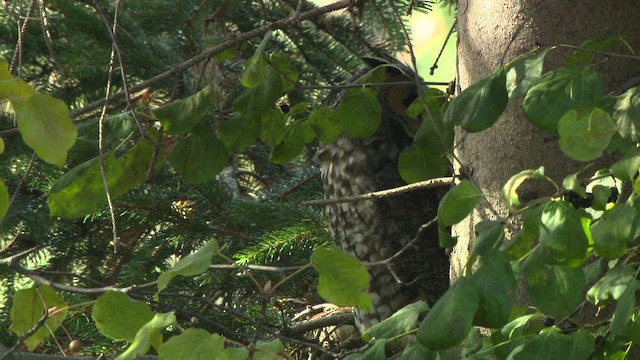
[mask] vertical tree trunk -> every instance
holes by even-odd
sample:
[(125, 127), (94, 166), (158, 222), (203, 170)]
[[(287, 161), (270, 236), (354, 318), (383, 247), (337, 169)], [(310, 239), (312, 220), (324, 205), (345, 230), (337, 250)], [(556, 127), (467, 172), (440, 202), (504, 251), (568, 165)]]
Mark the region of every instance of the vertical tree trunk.
[[(638, 25), (640, 17), (640, 2), (633, 0), (603, 2), (595, 0), (573, 1), (565, 0), (476, 1), (472, 0), (460, 0), (458, 8), (458, 66), (457, 80), (461, 90), (492, 73), (502, 65), (519, 55), (535, 48), (537, 44), (546, 45), (565, 44), (578, 45), (592, 38), (616, 35), (625, 35), (633, 49), (640, 50), (640, 31)], [(487, 131), (475, 134), (457, 133), (457, 154), (463, 163), (472, 169), (474, 179), (488, 197), (488, 202), (482, 202), (468, 221), (454, 228), (454, 235), (459, 236), (459, 243), (453, 253), (451, 272), (453, 279), (461, 275), (471, 246), (474, 225), (480, 221), (496, 217), (489, 209), (494, 207), (502, 215), (507, 214), (501, 204), (503, 186), (509, 177), (523, 170), (545, 166), (545, 174), (557, 181), (585, 166), (572, 162), (560, 152), (556, 135), (542, 133), (527, 122), (522, 112), (520, 101), (512, 101), (499, 121)], [(604, 77), (607, 92), (623, 84), (628, 79), (640, 73), (640, 61), (612, 57), (595, 68)], [(545, 70), (560, 65), (570, 50), (559, 49), (546, 57)], [(544, 189), (532, 187), (535, 196), (550, 193)], [(613, 52), (629, 51), (614, 48)]]

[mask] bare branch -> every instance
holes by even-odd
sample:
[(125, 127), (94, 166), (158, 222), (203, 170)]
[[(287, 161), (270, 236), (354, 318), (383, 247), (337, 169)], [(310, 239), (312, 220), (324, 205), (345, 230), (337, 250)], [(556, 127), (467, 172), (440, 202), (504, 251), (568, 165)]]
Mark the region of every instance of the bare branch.
[(453, 184), (455, 177), (444, 177), (440, 178), (435, 178), (411, 184), (390, 189), (373, 192), (359, 195), (333, 199), (324, 199), (304, 201), (300, 204), (311, 206), (317, 206), (341, 203), (345, 203), (366, 200), (373, 200), (391, 196), (395, 196), (404, 193), (417, 190), (441, 186), (449, 186)]

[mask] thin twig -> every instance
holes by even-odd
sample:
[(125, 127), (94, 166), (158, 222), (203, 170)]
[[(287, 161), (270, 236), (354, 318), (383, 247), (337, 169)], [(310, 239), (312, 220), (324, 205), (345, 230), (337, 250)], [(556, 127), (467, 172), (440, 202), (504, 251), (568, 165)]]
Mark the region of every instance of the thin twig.
[(455, 20), (452, 25), (449, 31), (445, 40), (442, 45), (438, 54), (435, 60), (434, 59), (434, 63), (430, 68), (430, 75), (434, 75), (435, 71), (438, 67), (438, 63), (443, 53), (445, 48), (448, 43), (450, 38), (454, 31), (457, 23), (457, 20)]
[[(22, 61), (22, 50), (24, 42), (24, 38), (26, 31), (28, 27), (29, 21), (32, 17), (35, 8), (36, 0), (32, 0), (26, 14), (24, 18), (24, 23), (20, 27), (20, 19), (18, 16), (18, 25), (20, 28), (18, 34), (18, 39), (9, 69), (9, 72), (13, 73), (13, 71), (16, 67), (16, 62), (18, 67), (17, 75), (20, 76), (20, 72)], [(21, 15), (21, 9), (19, 13)]]
[(411, 184), (390, 189), (384, 190), (358, 195), (331, 199), (322, 199), (305, 201), (301, 202), (301, 205), (313, 206), (317, 206), (333, 204), (353, 202), (365, 200), (375, 200), (390, 196), (395, 196), (404, 193), (417, 190), (441, 186), (449, 186), (453, 184), (455, 177), (443, 177), (441, 178), (435, 178)]
[(306, 265), (296, 266), (282, 267), (278, 267), (258, 265), (245, 265), (223, 264), (211, 264), (208, 269), (219, 270), (251, 270), (271, 272), (277, 272), (282, 273), (298, 271), (300, 269), (306, 267)]
[[(34, 150), (28, 164), (24, 174), (20, 180), (17, 186), (12, 195), (7, 208), (8, 210), (12, 206), (22, 188), (25, 184), (28, 177), (32, 169), (34, 163), (36, 159), (36, 154)], [(7, 216), (5, 216), (0, 219), (0, 226), (2, 226), (4, 222), (7, 218)]]
[(43, 33), (48, 50), (52, 60), (59, 70), (63, 78), (68, 78), (68, 76), (57, 56), (57, 55), (54, 49), (53, 42), (49, 26), (49, 23), (46, 11), (45, 0), (39, 0), (39, 9), (41, 16), (41, 26), (43, 30)]

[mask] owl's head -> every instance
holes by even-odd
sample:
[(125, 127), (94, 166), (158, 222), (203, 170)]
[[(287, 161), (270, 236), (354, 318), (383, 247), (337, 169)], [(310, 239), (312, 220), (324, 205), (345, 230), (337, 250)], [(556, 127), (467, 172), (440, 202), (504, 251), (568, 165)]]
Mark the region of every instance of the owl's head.
[(364, 57), (363, 59), (368, 66), (372, 69), (383, 67), (385, 72), (384, 82), (390, 84), (380, 89), (379, 98), (382, 103), (384, 111), (387, 112), (386, 116), (391, 116), (396, 120), (400, 122), (409, 136), (413, 137), (422, 123), (421, 117), (411, 118), (407, 113), (407, 109), (419, 96), (418, 90), (416, 86), (416, 76), (413, 70), (408, 66), (399, 62), (390, 63), (384, 59), (373, 57)]

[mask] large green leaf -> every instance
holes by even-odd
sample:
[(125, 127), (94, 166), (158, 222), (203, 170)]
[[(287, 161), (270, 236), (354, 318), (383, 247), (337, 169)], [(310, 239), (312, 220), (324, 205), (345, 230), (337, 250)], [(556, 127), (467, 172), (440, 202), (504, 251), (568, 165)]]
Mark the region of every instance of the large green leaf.
[(225, 145), (229, 149), (235, 151), (241, 151), (250, 145), (253, 144), (260, 135), (261, 129), (261, 122), (259, 116), (246, 116), (242, 114), (236, 114), (228, 120), (221, 123), (218, 127), (217, 131), (218, 137)]
[(630, 147), (635, 146), (636, 143), (640, 142), (640, 87), (634, 87), (617, 97), (614, 106), (613, 118), (618, 128), (618, 135), (615, 136), (620, 138), (621, 142), (625, 143)]
[(59, 166), (64, 165), (68, 151), (76, 141), (77, 129), (69, 117), (67, 107), (65, 103), (47, 94), (36, 93), (26, 98), (17, 98), (11, 101), (14, 110), (16, 114), (17, 123), (24, 142), (33, 149), (42, 160), (48, 163)]
[(407, 305), (396, 312), (390, 317), (374, 325), (365, 332), (362, 336), (363, 339), (367, 341), (374, 338), (379, 339), (390, 339), (396, 336), (407, 333), (416, 327), (418, 318), (421, 314), (429, 310), (429, 307), (427, 303), (423, 301), (418, 301), (418, 302)]
[(566, 202), (562, 201), (551, 201), (545, 207), (541, 215), (540, 230), (540, 243), (548, 248), (552, 249), (552, 256), (557, 263), (565, 264), (571, 267), (578, 267), (586, 260), (589, 254), (588, 250), (589, 246), (589, 235), (585, 233), (585, 228), (583, 224), (582, 213), (574, 208)]
[(543, 329), (538, 336), (535, 337), (530, 341), (524, 344), (523, 349), (513, 356), (513, 360), (548, 360), (552, 359), (581, 360), (586, 359), (594, 348), (595, 343), (590, 333), (582, 330), (568, 335), (563, 333), (563, 331), (557, 327), (554, 326)]
[(320, 107), (313, 110), (312, 111), (309, 116), (308, 122), (311, 127), (320, 141), (326, 144), (334, 142), (342, 132), (342, 128), (334, 110), (326, 107)]
[(120, 341), (133, 342), (139, 329), (152, 319), (154, 315), (148, 305), (144, 302), (131, 299), (124, 293), (120, 292), (110, 291), (103, 294), (98, 300), (93, 307), (92, 314), (92, 318), (101, 334), (111, 339)]
[(640, 281), (634, 280), (628, 286), (623, 294), (618, 298), (615, 311), (611, 319), (610, 330), (613, 335), (627, 335), (627, 331), (636, 303), (636, 293), (639, 288), (640, 290)]
[(260, 85), (246, 89), (245, 92), (236, 99), (233, 104), (236, 110), (247, 116), (259, 116), (274, 105), (275, 101), (282, 96), (283, 82), (280, 73), (270, 65), (265, 67), (264, 76), (264, 80)]
[(485, 130), (494, 124), (505, 109), (508, 102), (508, 94), (505, 86), (506, 78), (504, 70), (500, 69), (495, 73), (475, 83), (464, 90), (451, 102), (444, 115), (444, 119), (445, 123), (459, 125), (468, 132), (477, 132)]
[(513, 295), (516, 285), (516, 279), (512, 271), (510, 262), (504, 253), (497, 251), (493, 251), (480, 257), (480, 265), (469, 279), (476, 289), (479, 296), (479, 307), (473, 324), (490, 328), (499, 328), (507, 323), (515, 300)]
[(209, 110), (213, 108), (215, 104), (215, 94), (213, 85), (208, 85), (197, 93), (184, 99), (178, 100), (170, 103), (154, 110), (153, 113), (163, 126), (163, 131), (169, 134), (177, 135), (185, 133), (191, 130), (195, 125), (199, 123)]
[(350, 136), (356, 138), (368, 137), (374, 134), (381, 122), (382, 118), (382, 108), (375, 93), (371, 89), (365, 88), (361, 88), (363, 89), (347, 91), (344, 96), (336, 114), (336, 117), (342, 129)]
[(526, 115), (531, 123), (544, 130), (557, 133), (559, 120), (568, 110), (576, 108), (598, 106), (604, 94), (604, 87), (601, 78), (592, 69), (558, 68), (544, 74), (528, 92), (524, 100), (523, 105)]
[[(32, 329), (42, 317), (45, 311), (50, 312), (44, 326), (40, 327), (36, 332), (23, 341), (24, 343), (31, 352), (46, 339), (50, 337), (62, 324), (68, 313), (68, 305), (57, 293), (53, 288), (47, 285), (43, 285), (38, 288), (21, 289), (15, 292), (12, 297), (13, 303), (10, 312), (10, 319), (12, 323), (9, 329), (19, 337)], [(50, 311), (55, 309), (55, 315)]]
[(582, 268), (572, 268), (562, 265), (543, 265), (529, 268), (525, 274), (525, 287), (533, 305), (545, 313), (553, 317), (561, 317), (566, 316), (573, 312), (575, 308), (583, 300), (583, 292), (585, 285), (585, 276)]
[(614, 176), (624, 181), (632, 182), (640, 168), (640, 149), (635, 147), (626, 152), (622, 159), (619, 160), (611, 166), (611, 171)]
[(544, 48), (542, 49), (537, 49), (521, 56), (511, 62), (505, 67), (506, 75), (506, 87), (510, 98), (514, 98), (524, 95), (541, 76), (545, 57), (550, 48)]
[(133, 342), (126, 351), (117, 357), (116, 360), (135, 360), (140, 355), (147, 353), (152, 345), (157, 350), (160, 346), (162, 342), (162, 336), (161, 331), (176, 322), (176, 318), (173, 312), (157, 314), (147, 323), (142, 326), (138, 331)]
[(260, 139), (263, 140), (266, 145), (272, 148), (276, 146), (282, 142), (285, 136), (286, 120), (283, 114), (280, 110), (273, 109), (269, 109), (260, 116), (261, 124)]
[(594, 249), (598, 255), (606, 259), (615, 259), (623, 255), (627, 248), (627, 243), (633, 240), (638, 224), (638, 215), (636, 209), (630, 205), (626, 204), (619, 204), (611, 209), (604, 212), (600, 220), (595, 223), (591, 228), (594, 245)]
[[(107, 200), (104, 186), (100, 171), (99, 158), (95, 158), (77, 166), (57, 180), (49, 192), (48, 201), (51, 216), (58, 216), (68, 218), (75, 218), (84, 216), (98, 209), (107, 204)], [(115, 199), (131, 189), (140, 185), (145, 181), (150, 167), (154, 172), (159, 170), (163, 166), (163, 161), (156, 161), (163, 156), (154, 157), (154, 145), (146, 139), (143, 139), (118, 160), (113, 152), (106, 154), (103, 160), (106, 178), (112, 198)], [(153, 131), (147, 135), (153, 137)], [(155, 159), (155, 164), (151, 163)]]
[(206, 330), (193, 328), (188, 328), (181, 334), (173, 337), (166, 341), (159, 347), (158, 354), (161, 360), (185, 359), (198, 360), (224, 359), (228, 359), (228, 355), (225, 354), (224, 343), (223, 338), (216, 334), (209, 334)]
[(194, 184), (202, 183), (212, 179), (225, 168), (228, 161), (228, 150), (224, 144), (205, 126), (198, 126), (194, 131), (181, 141), (174, 147), (169, 155), (169, 161), (174, 168), (183, 178), (187, 183)]
[(358, 259), (345, 253), (341, 250), (336, 248), (330, 249), (326, 249), (321, 247), (314, 250), (311, 257), (311, 263), (318, 272), (319, 276), (318, 292), (321, 297), (330, 302), (340, 306), (357, 306), (361, 311), (368, 312), (371, 308), (371, 298), (368, 292), (369, 284), (369, 276), (366, 268)]
[(564, 114), (560, 119), (558, 125), (558, 133), (560, 136), (559, 144), (562, 151), (574, 160), (583, 161), (590, 161), (600, 157), (609, 144), (617, 129), (616, 125), (610, 115), (602, 109), (593, 108), (585, 108), (571, 109)]
[(403, 179), (408, 183), (412, 183), (432, 178), (440, 177), (445, 175), (449, 167), (449, 163), (447, 159), (432, 152), (431, 147), (423, 145), (420, 143), (415, 143), (403, 150), (398, 157), (398, 166), (399, 172)]
[(272, 32), (268, 31), (256, 49), (253, 55), (245, 62), (244, 71), (242, 79), (242, 85), (246, 87), (255, 87), (261, 85), (264, 79), (264, 68), (267, 63), (264, 59), (263, 54), (265, 48), (272, 36)]
[(571, 55), (567, 56), (565, 61), (567, 65), (572, 67), (584, 65), (595, 58), (597, 56), (599, 56), (597, 51), (603, 51), (611, 49), (621, 45), (628, 45), (627, 41), (623, 36), (617, 35), (609, 36), (590, 39), (581, 44)]
[(431, 350), (444, 350), (459, 344), (466, 338), (472, 326), (473, 320), (479, 307), (479, 296), (475, 288), (467, 278), (461, 277), (454, 286), (447, 291), (436, 303), (423, 320), (418, 329), (416, 336), (417, 339), (422, 345)]
[(458, 184), (447, 192), (439, 204), (438, 209), (438, 222), (441, 227), (454, 225), (461, 221), (467, 216), (468, 216), (482, 198), (483, 194), (475, 185), (465, 178)]
[(306, 123), (302, 122), (295, 122), (287, 127), (283, 141), (275, 147), (273, 149), (269, 157), (270, 160), (275, 163), (283, 163), (291, 160), (301, 153), (305, 144), (305, 131)]
[(178, 275), (185, 276), (193, 276), (201, 274), (207, 270), (211, 262), (211, 257), (220, 250), (215, 240), (210, 240), (207, 244), (193, 253), (186, 256), (179, 261), (173, 268), (168, 271), (161, 273), (158, 278), (158, 293), (165, 289), (170, 281)]
[(589, 301), (595, 305), (599, 305), (604, 302), (611, 300), (618, 300), (627, 289), (630, 284), (636, 277), (635, 270), (632, 266), (624, 264), (615, 266), (608, 270), (606, 274), (591, 287), (586, 296)]

